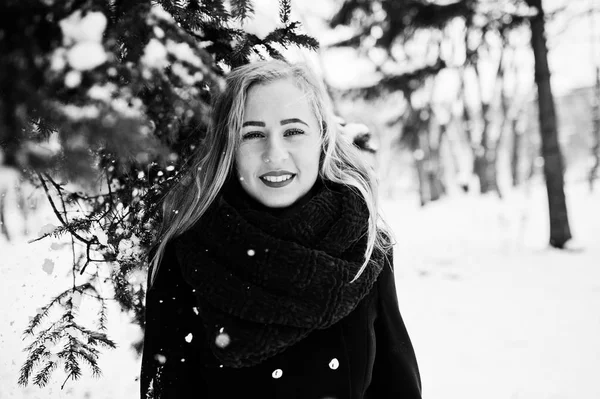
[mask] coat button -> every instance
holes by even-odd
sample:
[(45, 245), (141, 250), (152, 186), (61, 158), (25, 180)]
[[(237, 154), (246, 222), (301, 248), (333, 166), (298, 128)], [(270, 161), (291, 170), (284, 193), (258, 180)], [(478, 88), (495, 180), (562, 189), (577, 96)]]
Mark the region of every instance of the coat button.
[(222, 349), (228, 346), (230, 342), (230, 338), (228, 334), (222, 332), (216, 337), (215, 342), (218, 347)]
[(278, 379), (282, 376), (283, 372), (281, 369), (277, 369), (273, 371), (272, 376), (273, 378)]
[(333, 358), (329, 363), (329, 367), (333, 370), (334, 370), (338, 369), (339, 365), (339, 362), (337, 358)]

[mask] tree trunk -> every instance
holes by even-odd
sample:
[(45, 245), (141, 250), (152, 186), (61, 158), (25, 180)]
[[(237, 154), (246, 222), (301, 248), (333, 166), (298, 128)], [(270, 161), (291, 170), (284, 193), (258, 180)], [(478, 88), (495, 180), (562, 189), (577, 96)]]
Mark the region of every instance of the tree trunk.
[(421, 206), (425, 206), (429, 201), (429, 186), (427, 181), (423, 158), (422, 157), (422, 152), (418, 151), (413, 151), (413, 155), (419, 184), (419, 198)]
[(491, 192), (496, 192), (501, 198), (501, 194), (497, 183), (496, 162), (496, 158), (495, 150), (491, 148), (476, 150), (473, 169), (476, 176), (479, 182), (480, 188), (480, 193), (483, 194)]
[(443, 178), (444, 172), (444, 167), (441, 155), (441, 149), (447, 127), (445, 124), (441, 124), (439, 133), (436, 141), (432, 144), (430, 140), (430, 159), (431, 169), (429, 173), (429, 180), (431, 188), (431, 200), (434, 201), (439, 199), (446, 194), (446, 189)]
[(517, 187), (522, 181), (521, 176), (521, 153), (523, 145), (523, 131), (519, 128), (518, 123), (518, 119), (516, 118), (511, 121), (510, 127), (512, 134), (512, 142), (511, 167), (512, 183), (513, 187)]
[(541, 0), (526, 0), (529, 6), (536, 8), (538, 12), (531, 20), (531, 41), (535, 63), (535, 79), (538, 90), (539, 121), (541, 130), (542, 154), (544, 161), (544, 175), (546, 183), (549, 206), (550, 226), (550, 245), (557, 248), (563, 248), (565, 244), (571, 237), (564, 190), (564, 175), (563, 160), (559, 144), (555, 108), (550, 81), (550, 74), (547, 55), (544, 20), (544, 12), (542, 7)]
[(489, 113), (489, 104), (482, 104), (482, 116), (484, 120), (484, 124), (480, 143), (475, 145), (474, 154), (474, 159), (473, 172), (476, 175), (480, 185), (480, 193), (484, 194), (490, 192), (496, 192), (501, 198), (501, 194), (497, 182), (497, 170), (496, 166), (497, 156), (496, 145), (492, 144), (489, 135), (489, 129), (491, 125)]
[(596, 67), (596, 79), (593, 103), (593, 132), (592, 132), (594, 144), (592, 150), (593, 163), (589, 173), (589, 183), (590, 191), (594, 191), (594, 183), (598, 175), (598, 170), (600, 166), (600, 67)]

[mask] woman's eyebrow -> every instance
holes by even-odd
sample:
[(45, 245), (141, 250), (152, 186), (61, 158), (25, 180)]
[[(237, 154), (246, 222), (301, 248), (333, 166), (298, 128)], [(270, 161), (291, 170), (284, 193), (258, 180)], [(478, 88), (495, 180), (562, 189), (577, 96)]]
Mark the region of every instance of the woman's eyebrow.
[(293, 118), (289, 119), (285, 119), (280, 121), (280, 124), (283, 125), (293, 123), (300, 123), (305, 125), (308, 126), (308, 124), (300, 119), (296, 118)]
[(243, 123), (242, 127), (249, 126), (255, 126), (264, 127), (267, 125), (263, 122), (255, 121), (248, 121)]

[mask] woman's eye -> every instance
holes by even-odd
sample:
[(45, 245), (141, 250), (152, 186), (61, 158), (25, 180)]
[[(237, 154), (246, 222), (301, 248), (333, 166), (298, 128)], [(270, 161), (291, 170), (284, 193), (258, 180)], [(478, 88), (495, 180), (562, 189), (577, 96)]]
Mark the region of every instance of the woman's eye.
[(242, 139), (250, 139), (263, 137), (263, 134), (259, 132), (250, 132), (242, 135)]
[(291, 136), (304, 134), (304, 131), (300, 129), (289, 129), (283, 134), (286, 136)]

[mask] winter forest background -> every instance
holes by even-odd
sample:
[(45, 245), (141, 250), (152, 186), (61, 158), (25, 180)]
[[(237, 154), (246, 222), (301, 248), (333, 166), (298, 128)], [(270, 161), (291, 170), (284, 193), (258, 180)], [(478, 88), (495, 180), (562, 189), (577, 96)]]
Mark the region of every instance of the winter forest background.
[(600, 185), (598, 178), (600, 150), (600, 5), (597, 0), (296, 0), (178, 0), (5, 0), (0, 7), (0, 348), (0, 398), (128, 398), (137, 396), (147, 264), (142, 255), (155, 234), (158, 199), (185, 168), (187, 158), (202, 144), (211, 96), (222, 88), (223, 78), (232, 67), (257, 59), (275, 57), (310, 63), (325, 80), (344, 129), (370, 158), (380, 178), (384, 211), (397, 237), (395, 260), (400, 308), (412, 338), (422, 374), (423, 398), (532, 399), (600, 397), (597, 375), (600, 370)]

